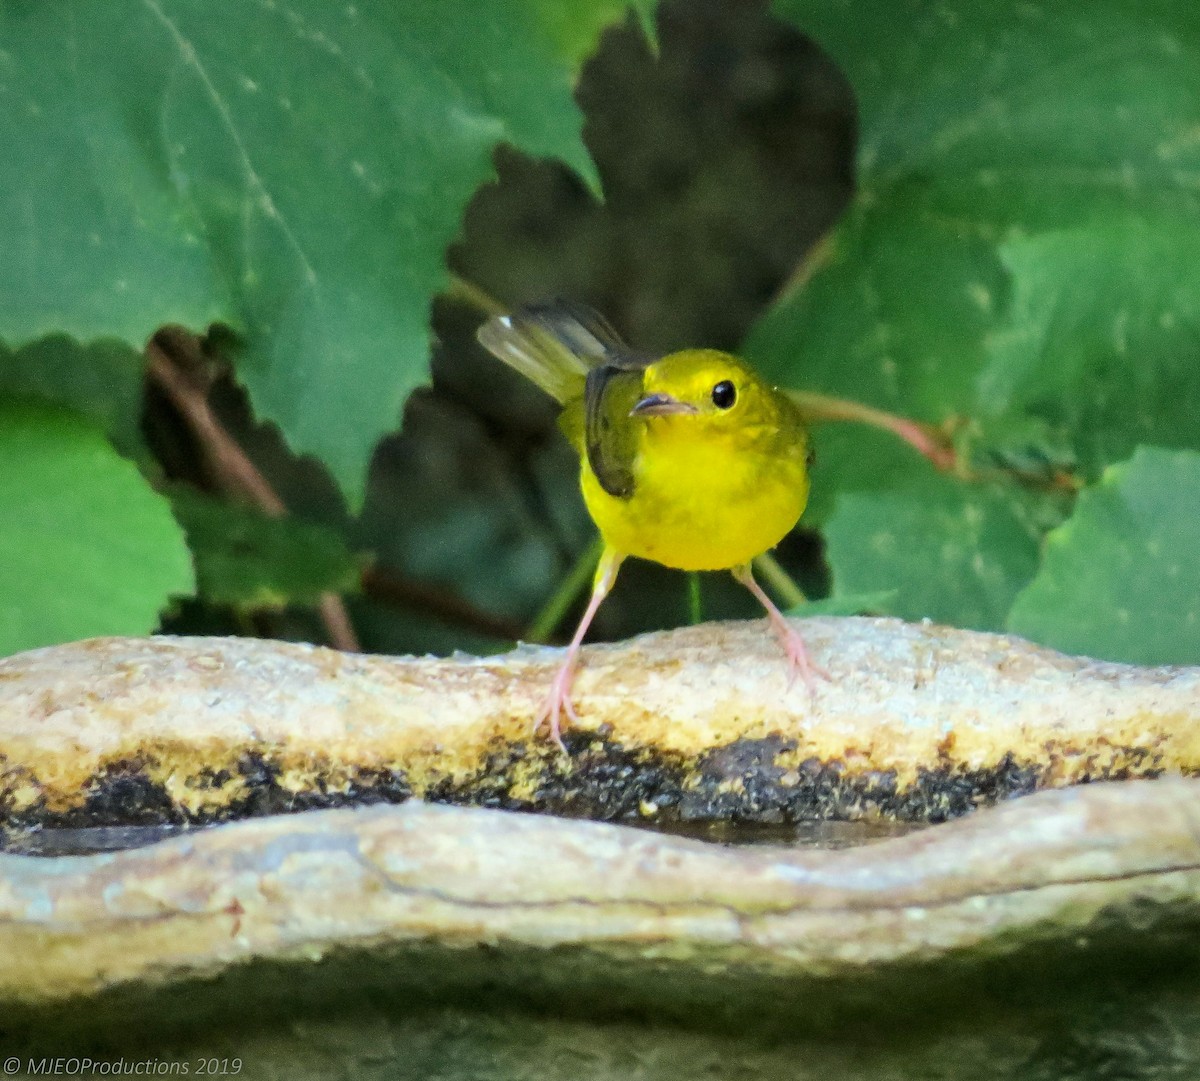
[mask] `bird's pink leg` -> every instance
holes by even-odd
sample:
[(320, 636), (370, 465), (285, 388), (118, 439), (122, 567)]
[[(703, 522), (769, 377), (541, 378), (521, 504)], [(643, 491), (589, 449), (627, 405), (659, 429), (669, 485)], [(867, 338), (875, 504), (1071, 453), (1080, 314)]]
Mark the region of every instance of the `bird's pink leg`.
[(811, 698), (816, 696), (816, 675), (829, 680), (829, 674), (811, 660), (802, 637), (789, 622), (753, 577), (750, 564), (732, 568), (733, 577), (751, 592), (765, 608), (773, 629), (780, 640), (789, 661), (789, 689), (793, 685), (796, 675), (800, 674), (804, 680)]
[(578, 657), (583, 639), (600, 605), (613, 586), (620, 565), (624, 558), (622, 554), (606, 546), (601, 556), (594, 578), (591, 598), (567, 651), (567, 655), (555, 676), (533, 726), (534, 733), (544, 724), (548, 724), (550, 735), (564, 753), (568, 753), (561, 736), (563, 713), (573, 723), (579, 723), (571, 698), (571, 691), (577, 668)]

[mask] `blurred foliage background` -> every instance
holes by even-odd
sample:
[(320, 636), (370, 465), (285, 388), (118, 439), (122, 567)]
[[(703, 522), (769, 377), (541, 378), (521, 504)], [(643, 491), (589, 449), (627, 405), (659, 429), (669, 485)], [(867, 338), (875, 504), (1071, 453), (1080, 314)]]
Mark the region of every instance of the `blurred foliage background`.
[[(916, 419), (950, 452), (938, 468), (888, 431), (852, 422), (820, 424), (811, 510), (776, 555), (809, 595), (840, 611), (867, 610), (1017, 632), (1062, 649), (1145, 663), (1200, 663), (1200, 22), (1187, 0), (1059, 0), (1055, 3), (766, 0), (405, 0), (223, 2), (69, 0), (0, 6), (0, 653), (102, 633), (251, 633), (395, 653), (502, 650), (578, 594), (593, 533), (551, 402), (476, 346), (473, 333), (487, 310), (560, 295), (592, 304), (645, 352), (703, 345), (743, 352), (781, 384)], [(593, 636), (618, 637), (688, 619), (686, 577), (633, 562), (600, 612)], [(706, 617), (757, 616), (756, 603), (723, 574), (702, 579)]]

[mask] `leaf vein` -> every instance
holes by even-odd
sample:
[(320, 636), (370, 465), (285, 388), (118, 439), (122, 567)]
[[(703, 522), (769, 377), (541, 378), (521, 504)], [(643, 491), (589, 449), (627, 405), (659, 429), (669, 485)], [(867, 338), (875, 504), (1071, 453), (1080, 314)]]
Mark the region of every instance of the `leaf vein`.
[[(279, 209), (254, 164), (247, 147), (239, 132), (227, 103), (220, 93), (192, 44), (156, 0), (141, 0), (145, 6), (167, 31), (175, 43), (184, 62), (194, 70), (224, 124), (245, 172), (249, 186), (258, 198), (258, 205), (268, 218), (277, 223), (279, 230), (300, 261), (307, 285), (315, 292), (318, 284), (318, 277), (312, 263), (292, 228)], [(243, 213), (248, 216), (254, 206), (248, 198), (243, 207)], [(249, 223), (248, 219), (243, 223), (248, 233)]]

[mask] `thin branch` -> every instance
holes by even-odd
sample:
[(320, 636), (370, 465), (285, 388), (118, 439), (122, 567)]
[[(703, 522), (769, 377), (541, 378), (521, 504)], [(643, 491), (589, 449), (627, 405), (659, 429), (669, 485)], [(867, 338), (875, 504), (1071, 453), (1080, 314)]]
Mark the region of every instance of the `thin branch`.
[(505, 314), (510, 309), (474, 283), (456, 274), (450, 273), (446, 296), (461, 301), (488, 316)]
[[(172, 346), (174, 336), (158, 334), (147, 345), (148, 372), (151, 380), (159, 387), (189, 424), (221, 487), (228, 492), (240, 494), (271, 518), (288, 517), (288, 509), (266, 478), (215, 416), (208, 402), (207, 389), (202, 380), (184, 369), (189, 357), (177, 362)], [(337, 593), (328, 592), (321, 594), (318, 609), (330, 645), (347, 652), (360, 652), (361, 648), (343, 600)]]
[(891, 432), (912, 446), (940, 470), (951, 471), (956, 467), (957, 457), (946, 432), (934, 426), (884, 411), (853, 400), (843, 399), (812, 392), (788, 390), (787, 394), (795, 402), (807, 419), (813, 422), (834, 421), (856, 421)]
[(698, 572), (689, 572), (687, 576), (688, 582), (688, 608), (689, 624), (694, 626), (703, 622), (703, 602), (700, 576)]
[(829, 261), (834, 251), (832, 233), (825, 233), (807, 252), (797, 265), (793, 272), (776, 293), (771, 303), (776, 304), (805, 288), (814, 275)]
[(522, 628), (519, 624), (477, 608), (456, 595), (425, 583), (415, 581), (376, 566), (363, 571), (362, 586), (367, 596), (374, 600), (397, 606), (419, 608), (445, 620), (489, 636), (515, 642), (522, 637)]
[(361, 645), (349, 615), (348, 609), (342, 597), (335, 592), (325, 591), (319, 597), (317, 611), (324, 626), (331, 645), (344, 652), (361, 652)]
[(287, 516), (287, 508), (266, 479), (241, 448), (225, 430), (211, 410), (203, 388), (177, 365), (156, 336), (147, 347), (150, 376), (188, 422), (221, 486), (227, 491), (235, 492), (247, 498), (268, 516), (277, 518)]

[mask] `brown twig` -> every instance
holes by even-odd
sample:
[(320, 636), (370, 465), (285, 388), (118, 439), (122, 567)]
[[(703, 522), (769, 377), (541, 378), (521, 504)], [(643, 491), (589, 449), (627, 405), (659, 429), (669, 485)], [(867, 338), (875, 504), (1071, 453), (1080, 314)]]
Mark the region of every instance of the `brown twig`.
[[(188, 363), (188, 358), (176, 358), (178, 333), (160, 333), (151, 340), (146, 349), (149, 376), (168, 398), (188, 423), (199, 443), (219, 484), (228, 492), (242, 495), (269, 517), (282, 518), (288, 516), (288, 509), (267, 479), (219, 421), (209, 405), (206, 385), (192, 370), (197, 366)], [(360, 652), (361, 648), (343, 600), (337, 593), (325, 592), (319, 597), (318, 610), (330, 644), (343, 651)]]
[(363, 592), (373, 599), (396, 606), (416, 607), (459, 625), (467, 627), (489, 636), (515, 641), (523, 637), (523, 628), (517, 623), (477, 608), (458, 596), (428, 584), (412, 580), (376, 566), (365, 569), (362, 576)]
[(288, 513), (285, 505), (261, 472), (219, 422), (210, 407), (203, 386), (178, 365), (156, 336), (147, 347), (150, 376), (189, 423), (219, 483), (224, 489), (244, 496), (267, 515), (274, 518), (285, 517)]

